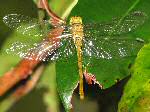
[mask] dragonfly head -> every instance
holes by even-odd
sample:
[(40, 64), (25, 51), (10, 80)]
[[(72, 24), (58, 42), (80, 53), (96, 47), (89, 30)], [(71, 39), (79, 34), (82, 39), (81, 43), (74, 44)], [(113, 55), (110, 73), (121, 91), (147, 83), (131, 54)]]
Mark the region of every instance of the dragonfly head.
[(70, 25), (77, 24), (82, 24), (82, 18), (79, 16), (73, 16), (75, 17), (71, 17), (70, 21)]

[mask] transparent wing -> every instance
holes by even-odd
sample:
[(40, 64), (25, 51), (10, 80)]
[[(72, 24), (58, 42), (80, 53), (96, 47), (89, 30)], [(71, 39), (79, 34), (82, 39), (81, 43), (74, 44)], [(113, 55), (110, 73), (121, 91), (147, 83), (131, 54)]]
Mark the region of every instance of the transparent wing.
[(126, 33), (131, 31), (135, 29), (139, 26), (143, 24), (147, 17), (145, 13), (138, 11), (136, 11), (124, 17), (120, 18), (116, 18), (112, 19), (112, 21), (100, 24), (96, 23), (86, 24), (84, 27), (84, 34), (87, 36), (91, 36), (95, 37), (102, 36), (119, 35), (123, 33)]
[(59, 43), (51, 44), (51, 42), (46, 40), (43, 40), (42, 42), (38, 44), (37, 43), (31, 44), (33, 45), (24, 42), (24, 43), (18, 41), (14, 43), (11, 45), (10, 46), (7, 50), (6, 48), (7, 55), (8, 54), (16, 56), (20, 56), (18, 57), (23, 58), (31, 60), (37, 60), (46, 61), (46, 58), (49, 54), (50, 56), (55, 49), (56, 51), (57, 46), (58, 47), (62, 45)]
[(52, 26), (50, 26), (49, 22), (45, 20), (44, 20), (40, 22), (39, 23), (38, 19), (33, 18), (19, 14), (9, 14), (3, 17), (3, 22), (9, 27), (13, 29), (16, 29), (19, 33), (30, 36), (37, 37), (42, 36), (47, 34), (49, 30), (50, 28), (51, 30)]
[(73, 41), (72, 36), (67, 37), (69, 38), (62, 38), (61, 41), (61, 47), (58, 48), (60, 49), (55, 50), (53, 54), (50, 58), (50, 60), (58, 60), (65, 59), (69, 59), (71, 56), (76, 55), (76, 48)]
[(136, 40), (128, 39), (124, 37), (123, 38), (119, 37), (116, 40), (116, 37), (113, 38), (105, 38), (101, 39), (97, 38), (94, 39), (90, 38), (92, 39), (85, 38), (83, 41), (84, 45), (83, 52), (84, 56), (87, 56), (91, 58), (104, 59), (108, 59), (106, 60), (113, 59), (117, 59), (125, 57), (134, 56), (136, 55), (138, 49), (139, 50), (143, 44), (144, 43)]
[(72, 55), (75, 49), (73, 48), (75, 48), (71, 38), (68, 38), (72, 35), (70, 34), (61, 34), (63, 35), (50, 39), (44, 39), (42, 42), (38, 43), (33, 43), (33, 44), (17, 41), (11, 44), (8, 49), (6, 49), (7, 54), (16, 55), (22, 58), (28, 59), (31, 60), (38, 60), (42, 61), (55, 60), (59, 60), (59, 58), (63, 58), (66, 57), (66, 58), (70, 55)]

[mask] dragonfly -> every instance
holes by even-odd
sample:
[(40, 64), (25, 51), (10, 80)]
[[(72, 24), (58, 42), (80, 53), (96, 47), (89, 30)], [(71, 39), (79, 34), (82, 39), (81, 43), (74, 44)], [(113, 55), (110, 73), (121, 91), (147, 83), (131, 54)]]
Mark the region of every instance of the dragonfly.
[[(56, 26), (51, 24), (48, 20), (39, 21), (36, 19), (19, 14), (8, 14), (3, 17), (3, 22), (9, 27), (16, 30), (20, 33), (29, 37), (25, 39), (28, 41), (24, 41), (24, 38), (17, 39), (16, 41), (11, 43), (9, 47), (6, 50), (7, 53), (19, 56), (19, 57), (31, 60), (49, 61), (50, 60), (55, 61), (55, 60), (59, 61), (63, 58), (68, 58), (72, 56), (77, 55), (78, 61), (77, 59), (78, 64), (79, 80), (79, 89), (80, 99), (84, 99), (83, 76), (83, 61), (84, 63), (83, 57), (89, 57), (90, 60), (92, 58), (109, 60), (118, 59), (126, 57), (133, 55), (134, 51), (139, 44), (136, 40), (126, 39), (128, 38), (122, 38), (120, 35), (128, 33), (135, 30), (136, 28), (140, 26), (145, 22), (147, 16), (144, 12), (136, 11), (129, 14), (123, 18), (120, 17), (114, 18), (109, 22), (99, 23), (91, 23), (83, 24), (82, 19), (80, 16), (71, 17), (69, 25), (65, 24), (60, 24)], [(59, 28), (63, 29), (60, 35), (56, 35), (54, 39), (43, 38), (44, 36), (46, 37), (51, 34), (50, 30)], [(33, 42), (38, 39), (42, 39), (42, 42)], [(60, 32), (57, 29), (56, 32)], [(58, 39), (60, 41), (54, 41)]]

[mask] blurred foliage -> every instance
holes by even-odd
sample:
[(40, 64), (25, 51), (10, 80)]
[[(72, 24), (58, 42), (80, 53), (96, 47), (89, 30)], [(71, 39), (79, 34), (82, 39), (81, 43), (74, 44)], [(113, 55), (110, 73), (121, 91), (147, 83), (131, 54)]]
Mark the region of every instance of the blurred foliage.
[(150, 44), (146, 44), (139, 52), (134, 65), (132, 69), (133, 69), (133, 74), (128, 82), (125, 87), (125, 89), (123, 95), (119, 104), (119, 112), (149, 112), (150, 110), (149, 105), (150, 107), (150, 74), (149, 76), (150, 71), (149, 66), (150, 68), (150, 61), (149, 57), (150, 53)]

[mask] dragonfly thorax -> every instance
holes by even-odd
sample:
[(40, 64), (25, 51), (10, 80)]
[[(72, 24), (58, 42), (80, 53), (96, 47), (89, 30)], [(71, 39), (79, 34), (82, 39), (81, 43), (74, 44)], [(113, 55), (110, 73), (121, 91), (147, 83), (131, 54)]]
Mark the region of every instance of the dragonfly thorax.
[(82, 46), (82, 42), (84, 34), (83, 35), (83, 31), (82, 18), (80, 17), (73, 17), (70, 19), (71, 31), (74, 42), (76, 46)]

